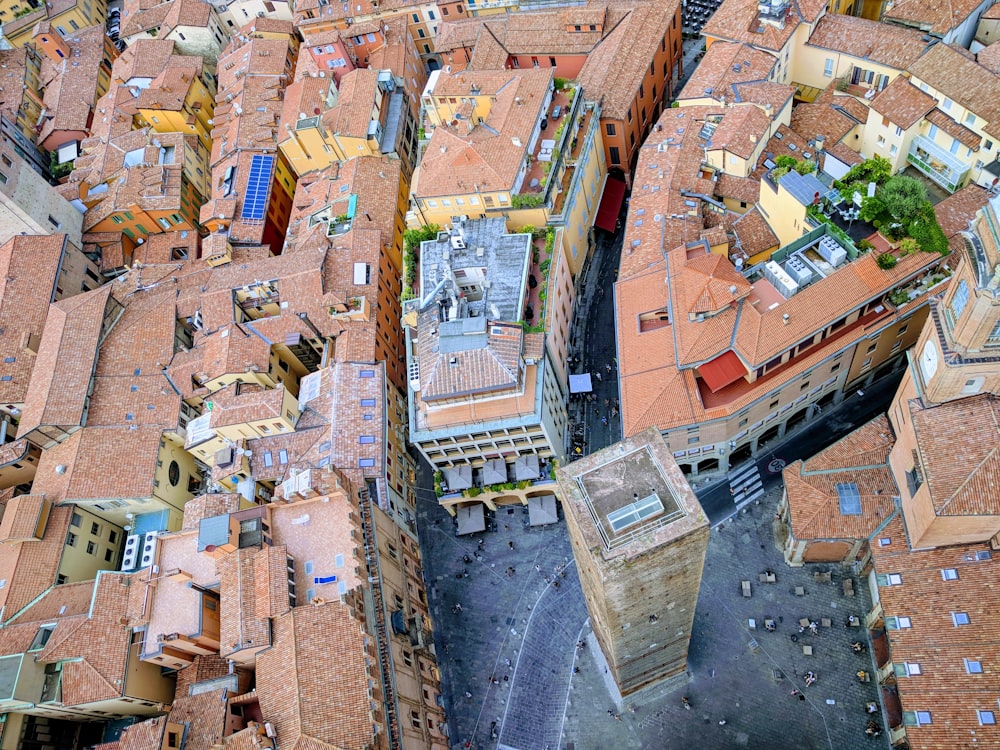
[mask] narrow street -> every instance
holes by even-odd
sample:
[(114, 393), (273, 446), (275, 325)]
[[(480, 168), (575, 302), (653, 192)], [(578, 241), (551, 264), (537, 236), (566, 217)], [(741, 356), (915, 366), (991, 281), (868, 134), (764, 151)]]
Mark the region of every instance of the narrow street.
[(588, 267), (577, 303), (572, 339), (574, 346), (570, 356), (580, 358), (571, 368), (571, 372), (578, 374), (591, 373), (593, 394), (579, 394), (571, 398), (570, 409), (571, 425), (584, 425), (584, 442), (580, 450), (581, 455), (601, 449), (622, 439), (622, 429), (619, 399), (615, 321), (614, 288), (624, 233), (623, 227), (613, 234), (598, 229), (594, 254)]

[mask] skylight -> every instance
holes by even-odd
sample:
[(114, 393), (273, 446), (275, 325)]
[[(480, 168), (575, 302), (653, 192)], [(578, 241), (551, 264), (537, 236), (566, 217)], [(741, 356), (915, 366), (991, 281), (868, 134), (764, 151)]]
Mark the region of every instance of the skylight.
[(856, 483), (836, 483), (836, 489), (839, 497), (840, 511), (842, 515), (861, 515), (862, 511), (859, 489)]
[(655, 493), (633, 503), (631, 503), (608, 514), (607, 519), (612, 528), (616, 533), (663, 512), (664, 507), (658, 496)]

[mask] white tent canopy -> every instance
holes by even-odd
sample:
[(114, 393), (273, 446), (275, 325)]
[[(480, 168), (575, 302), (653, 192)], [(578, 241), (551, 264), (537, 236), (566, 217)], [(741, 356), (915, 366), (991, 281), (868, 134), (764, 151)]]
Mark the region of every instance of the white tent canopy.
[(462, 466), (444, 468), (443, 471), (449, 492), (456, 492), (472, 487), (472, 468), (468, 465), (461, 465)]
[(528, 480), (537, 480), (540, 474), (538, 456), (532, 455), (518, 457), (515, 462), (515, 477), (517, 481)]
[(490, 484), (498, 484), (507, 482), (507, 470), (505, 461), (502, 459), (491, 459), (486, 462), (483, 468), (483, 483), (487, 485)]
[(533, 497), (528, 499), (529, 519), (530, 526), (536, 526), (554, 523), (558, 522), (558, 513), (556, 503), (555, 496), (550, 494), (537, 497)]
[(570, 390), (571, 394), (580, 393), (590, 393), (593, 389), (591, 375), (588, 371), (588, 373), (570, 375)]
[(482, 503), (477, 503), (467, 506), (457, 508), (457, 515), (458, 527), (457, 534), (462, 535), (485, 531), (485, 526), (484, 507)]

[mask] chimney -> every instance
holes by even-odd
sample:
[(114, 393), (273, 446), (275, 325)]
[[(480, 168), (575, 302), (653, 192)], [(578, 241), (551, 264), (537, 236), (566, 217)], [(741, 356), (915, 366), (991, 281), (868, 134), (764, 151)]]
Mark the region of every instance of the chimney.
[(790, 317), (788, 313), (784, 313), (782, 317), (783, 321), (783, 324), (787, 326), (789, 322)]

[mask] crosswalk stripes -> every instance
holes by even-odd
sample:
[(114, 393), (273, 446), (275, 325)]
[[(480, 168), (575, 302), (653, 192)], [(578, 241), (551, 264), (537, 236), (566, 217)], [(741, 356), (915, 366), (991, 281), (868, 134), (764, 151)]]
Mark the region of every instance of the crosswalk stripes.
[(762, 481), (756, 463), (752, 461), (728, 471), (728, 477), (733, 500), (738, 508), (764, 496)]

